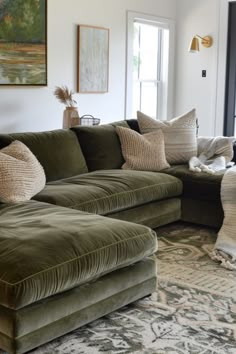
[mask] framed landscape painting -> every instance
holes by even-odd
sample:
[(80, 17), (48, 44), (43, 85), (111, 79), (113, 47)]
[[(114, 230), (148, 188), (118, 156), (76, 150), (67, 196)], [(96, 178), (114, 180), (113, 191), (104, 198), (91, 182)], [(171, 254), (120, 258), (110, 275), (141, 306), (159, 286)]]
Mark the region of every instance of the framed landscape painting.
[(0, 85), (12, 85), (23, 86), (27, 85), (38, 86), (47, 86), (47, 0), (0, 0)]
[(77, 63), (77, 91), (81, 93), (101, 93), (108, 92), (108, 82), (109, 60), (109, 29), (100, 27), (89, 26), (83, 25), (78, 25), (78, 41), (77, 46), (78, 50)]

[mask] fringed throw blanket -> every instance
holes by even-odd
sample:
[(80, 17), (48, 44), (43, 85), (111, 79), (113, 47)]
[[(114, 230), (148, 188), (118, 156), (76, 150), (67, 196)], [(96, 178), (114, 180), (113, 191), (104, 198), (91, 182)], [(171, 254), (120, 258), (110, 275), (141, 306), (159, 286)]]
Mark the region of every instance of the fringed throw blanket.
[(222, 266), (228, 269), (232, 270), (236, 270), (236, 165), (226, 171), (223, 177), (221, 184), (221, 200), (224, 212), (224, 219), (223, 224), (218, 234), (217, 240), (213, 251), (210, 255), (212, 259), (216, 260), (221, 262)]
[(233, 137), (223, 137), (220, 136), (216, 137), (198, 137), (197, 142), (198, 157), (194, 156), (190, 159), (189, 164), (189, 169), (194, 172), (203, 172), (211, 174), (214, 174), (216, 171), (223, 170), (229, 165), (232, 165), (231, 161), (233, 157), (233, 143), (236, 139)]
[[(220, 170), (225, 170), (225, 172), (221, 184), (221, 200), (224, 212), (224, 219), (223, 224), (218, 234), (218, 237), (214, 249), (210, 255), (213, 260), (220, 261), (222, 266), (231, 270), (236, 270), (236, 166), (232, 167), (233, 164), (230, 162), (233, 156), (233, 147), (232, 143), (235, 141), (235, 137), (217, 137), (213, 138), (201, 137), (198, 140), (198, 157), (192, 157), (189, 162), (189, 169), (195, 172), (209, 173), (212, 174)], [(232, 168), (226, 169), (229, 166)]]

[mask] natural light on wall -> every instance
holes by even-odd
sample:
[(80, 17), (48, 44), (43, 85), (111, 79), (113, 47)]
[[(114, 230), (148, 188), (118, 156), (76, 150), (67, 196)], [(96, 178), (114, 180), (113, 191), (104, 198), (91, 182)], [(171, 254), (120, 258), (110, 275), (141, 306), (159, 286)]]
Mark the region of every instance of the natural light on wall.
[(136, 117), (137, 109), (154, 118), (163, 119), (167, 119), (168, 92), (169, 86), (169, 47), (170, 45), (169, 24), (152, 19), (147, 19), (147, 16), (143, 15), (138, 17), (132, 16), (129, 17), (127, 52), (127, 80), (126, 117)]

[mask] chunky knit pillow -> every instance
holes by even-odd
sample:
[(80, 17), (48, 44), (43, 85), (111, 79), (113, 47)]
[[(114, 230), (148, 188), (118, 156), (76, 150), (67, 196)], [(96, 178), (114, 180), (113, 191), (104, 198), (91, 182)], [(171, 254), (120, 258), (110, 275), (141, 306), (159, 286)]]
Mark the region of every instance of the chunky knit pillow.
[(0, 150), (0, 201), (6, 203), (13, 203), (22, 202), (30, 199), (44, 188), (46, 181), (45, 174), (43, 168), (28, 147), (21, 142), (16, 140), (6, 147)]
[(122, 167), (123, 169), (127, 169), (149, 171), (159, 171), (166, 168), (170, 167), (166, 160), (165, 156), (164, 139), (163, 134), (161, 130), (157, 130), (153, 132), (146, 134), (142, 135), (131, 129), (122, 127), (116, 127), (117, 132), (120, 140), (122, 152), (125, 162)]
[(137, 113), (138, 122), (140, 130), (142, 134), (148, 133), (156, 130), (161, 129), (164, 135), (166, 159), (171, 164), (176, 164), (187, 163), (192, 156), (196, 156), (197, 152), (197, 139), (196, 135), (197, 125), (197, 121), (195, 109), (185, 114), (168, 121), (155, 120), (139, 111)]

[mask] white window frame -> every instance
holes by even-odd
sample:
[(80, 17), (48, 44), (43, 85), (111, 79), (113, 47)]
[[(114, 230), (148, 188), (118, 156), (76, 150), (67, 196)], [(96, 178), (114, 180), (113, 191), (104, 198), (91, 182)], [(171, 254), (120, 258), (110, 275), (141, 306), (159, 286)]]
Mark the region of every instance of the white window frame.
[(158, 17), (141, 13), (128, 11), (127, 14), (127, 41), (126, 72), (126, 86), (125, 109), (125, 115), (126, 119), (133, 118), (132, 115), (132, 91), (133, 79), (132, 75), (133, 69), (133, 48), (134, 26), (135, 21), (157, 25), (157, 26), (167, 30), (165, 36), (168, 32), (169, 40), (169, 49), (164, 50), (162, 60), (161, 86), (159, 100), (161, 104), (158, 108), (158, 113), (159, 119), (165, 120), (173, 116), (173, 104), (174, 82), (174, 69), (175, 47), (175, 21), (166, 18)]

